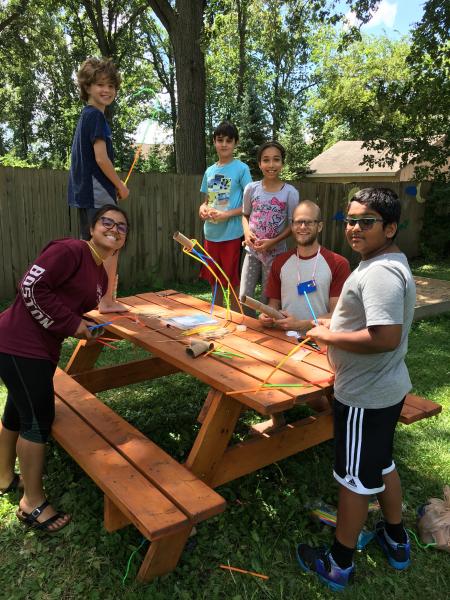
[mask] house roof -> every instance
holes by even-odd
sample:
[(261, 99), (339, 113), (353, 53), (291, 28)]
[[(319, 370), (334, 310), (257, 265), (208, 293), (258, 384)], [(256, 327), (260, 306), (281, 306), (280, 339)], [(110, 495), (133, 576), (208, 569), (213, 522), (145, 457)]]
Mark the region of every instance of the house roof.
[(364, 141), (339, 141), (328, 149), (309, 162), (308, 166), (313, 172), (308, 177), (363, 175), (369, 176), (374, 175), (387, 175), (394, 176), (400, 172), (400, 161), (396, 160), (392, 166), (387, 165), (383, 166), (376, 165), (369, 169), (366, 164), (362, 164), (364, 154), (370, 154), (378, 158), (385, 156), (386, 152), (381, 152), (373, 150), (368, 150), (362, 147)]

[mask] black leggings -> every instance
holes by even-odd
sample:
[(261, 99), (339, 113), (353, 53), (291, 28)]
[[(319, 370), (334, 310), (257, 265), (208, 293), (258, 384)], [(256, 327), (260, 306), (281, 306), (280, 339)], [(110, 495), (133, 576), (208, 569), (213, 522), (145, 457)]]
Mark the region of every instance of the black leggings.
[(19, 432), (20, 436), (26, 440), (38, 443), (45, 443), (48, 439), (55, 414), (55, 405), (53, 383), (53, 376), (57, 366), (49, 360), (32, 358), (26, 358), (0, 352), (0, 376), (6, 386), (8, 393), (2, 421), (3, 426), (9, 430)]

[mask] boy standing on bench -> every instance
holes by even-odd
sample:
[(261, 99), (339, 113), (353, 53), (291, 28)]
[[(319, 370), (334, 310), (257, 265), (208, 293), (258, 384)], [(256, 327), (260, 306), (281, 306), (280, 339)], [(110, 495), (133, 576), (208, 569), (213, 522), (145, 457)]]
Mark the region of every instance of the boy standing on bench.
[(402, 521), (402, 496), (400, 480), (392, 457), (395, 426), (400, 415), (405, 396), (411, 390), (411, 381), (404, 361), (415, 304), (415, 285), (406, 257), (395, 244), (401, 210), (400, 202), (394, 191), (384, 188), (367, 188), (357, 192), (348, 205), (346, 236), (351, 247), (361, 255), (361, 262), (345, 283), (331, 320), (319, 320), (319, 325), (307, 332), (315, 341), (328, 346), (328, 356), (335, 373), (334, 431), (335, 435), (335, 455), (334, 476), (339, 484), (339, 498), (335, 539), (330, 551), (299, 543), (297, 550), (298, 561), (304, 570), (315, 572), (321, 580), (333, 590), (343, 590), (354, 573), (353, 556), (359, 534), (367, 518), (369, 497), (373, 494), (377, 495), (384, 517), (376, 526), (376, 538), (392, 567), (401, 571), (410, 565), (410, 543)]

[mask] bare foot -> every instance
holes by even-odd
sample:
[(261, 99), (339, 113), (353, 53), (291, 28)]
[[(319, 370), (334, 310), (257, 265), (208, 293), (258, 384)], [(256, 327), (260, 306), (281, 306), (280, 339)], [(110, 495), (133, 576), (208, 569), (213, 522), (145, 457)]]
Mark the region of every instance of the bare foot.
[(116, 301), (108, 300), (102, 298), (99, 304), (99, 308), (98, 309), (101, 314), (113, 313), (118, 312), (128, 312), (130, 308)]
[[(55, 532), (64, 527), (71, 521), (71, 515), (67, 514), (63, 514), (45, 527), (44, 531)], [(37, 524), (43, 523), (58, 513), (49, 503), (37, 517), (35, 520)], [(36, 509), (37, 506), (31, 507), (22, 499), (19, 504), (19, 508), (17, 514), (19, 520), (23, 520), (30, 516), (30, 513)]]

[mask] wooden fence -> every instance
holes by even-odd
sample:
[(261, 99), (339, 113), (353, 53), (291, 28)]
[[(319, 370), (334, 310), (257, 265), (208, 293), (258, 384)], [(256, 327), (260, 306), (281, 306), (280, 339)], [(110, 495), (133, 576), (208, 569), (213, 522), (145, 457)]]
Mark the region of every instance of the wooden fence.
[[(194, 280), (198, 273), (198, 263), (182, 254), (181, 248), (171, 237), (177, 229), (192, 238), (202, 240), (202, 224), (198, 216), (201, 177), (170, 174), (134, 174), (130, 180), (130, 198), (120, 203), (130, 216), (132, 229), (126, 249), (120, 254), (120, 286), (131, 288), (138, 284), (148, 287), (173, 282)], [(28, 266), (50, 240), (65, 237), (78, 237), (78, 215), (67, 207), (67, 171), (7, 168), (0, 168), (0, 301), (14, 297), (17, 283)], [(294, 182), (302, 197), (316, 201), (322, 207), (324, 224), (322, 239), (323, 245), (350, 258), (352, 253), (344, 239), (342, 222), (338, 218), (344, 213), (349, 191), (356, 185), (306, 181)], [(419, 236), (424, 205), (404, 193), (409, 184), (392, 182), (384, 184), (377, 182), (377, 186), (384, 185), (395, 190), (402, 200), (403, 208), (399, 245), (411, 257), (418, 254)]]

